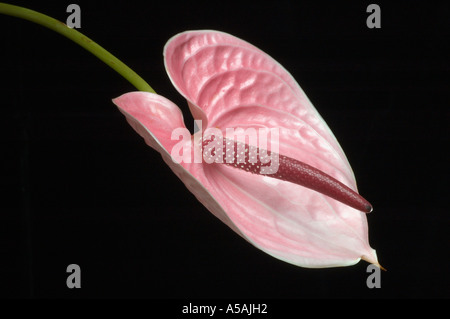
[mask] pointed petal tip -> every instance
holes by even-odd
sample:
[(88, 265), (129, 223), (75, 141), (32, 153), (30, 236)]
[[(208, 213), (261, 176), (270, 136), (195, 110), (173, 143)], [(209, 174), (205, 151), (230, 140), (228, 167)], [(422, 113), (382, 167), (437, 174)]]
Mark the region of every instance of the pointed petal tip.
[(387, 271), (387, 269), (382, 266), (381, 265), (378, 261), (377, 259), (373, 259), (372, 257), (369, 257), (365, 255), (361, 256), (361, 259), (366, 261), (367, 262), (376, 266), (382, 270), (385, 271)]

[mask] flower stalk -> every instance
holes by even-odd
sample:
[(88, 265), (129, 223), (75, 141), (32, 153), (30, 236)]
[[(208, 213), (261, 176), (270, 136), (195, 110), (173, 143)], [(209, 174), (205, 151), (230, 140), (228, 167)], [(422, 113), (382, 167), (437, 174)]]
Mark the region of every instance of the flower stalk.
[(135, 87), (139, 90), (148, 92), (155, 93), (151, 86), (136, 73), (125, 64), (94, 41), (75, 29), (69, 27), (64, 23), (46, 15), (29, 9), (4, 3), (0, 3), (0, 13), (24, 19), (43, 26), (60, 34), (71, 40), (93, 54), (121, 75)]

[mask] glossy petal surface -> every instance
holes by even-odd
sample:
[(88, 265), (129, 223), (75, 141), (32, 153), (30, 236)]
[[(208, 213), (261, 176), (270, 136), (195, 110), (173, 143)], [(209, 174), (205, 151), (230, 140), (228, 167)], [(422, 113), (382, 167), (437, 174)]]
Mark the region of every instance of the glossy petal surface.
[[(185, 184), (210, 211), (251, 243), (269, 254), (287, 262), (306, 267), (319, 267), (342, 266), (356, 263), (362, 257), (377, 264), (375, 252), (368, 244), (368, 228), (365, 214), (307, 188), (265, 176), (251, 174), (225, 165), (200, 163), (174, 163), (169, 156), (175, 142), (170, 140), (171, 130), (184, 125), (181, 114), (176, 106), (162, 97), (148, 93), (129, 93), (114, 100), (136, 130), (146, 139), (147, 143), (161, 153), (166, 162)], [(337, 140), (292, 76), (272, 58), (249, 43), (227, 34), (214, 31), (193, 31), (181, 33), (169, 40), (164, 50), (166, 69), (174, 85), (187, 100), (194, 117), (203, 120), (203, 129), (214, 127), (224, 130), (228, 128), (279, 128), (279, 153), (300, 160), (321, 170), (356, 190), (356, 182), (349, 164)]]

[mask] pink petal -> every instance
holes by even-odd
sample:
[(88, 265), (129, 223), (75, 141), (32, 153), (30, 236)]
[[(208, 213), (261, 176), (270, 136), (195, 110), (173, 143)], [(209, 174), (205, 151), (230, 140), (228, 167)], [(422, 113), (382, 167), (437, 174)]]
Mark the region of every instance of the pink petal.
[[(377, 263), (375, 251), (369, 247), (366, 215), (318, 193), (294, 184), (259, 175), (254, 175), (225, 165), (198, 163), (173, 163), (170, 154), (175, 142), (170, 139), (173, 130), (184, 125), (180, 110), (165, 98), (149, 93), (128, 93), (114, 101), (125, 115), (130, 123), (147, 142), (151, 146), (161, 153), (165, 161), (196, 197), (216, 216), (236, 232), (257, 247), (277, 258), (296, 265), (307, 267), (328, 267), (354, 264), (362, 257), (370, 262)], [(166, 68), (174, 85), (187, 100), (195, 118), (203, 120), (203, 129), (210, 127), (270, 128), (275, 127), (280, 129), (279, 153), (300, 160), (320, 169), (356, 190), (356, 183), (350, 166), (341, 148), (330, 130), (291, 75), (274, 60), (251, 44), (224, 33), (212, 31), (193, 31), (182, 33), (174, 37), (167, 43), (164, 51)]]
[[(319, 169), (336, 178), (350, 187), (356, 189), (353, 173), (345, 155), (331, 131), (291, 75), (280, 65), (268, 55), (246, 42), (224, 33), (208, 31), (183, 32), (172, 38), (165, 47), (166, 66), (169, 76), (176, 87), (190, 103), (192, 109), (201, 109), (209, 120), (208, 126), (217, 127), (276, 127), (282, 130), (280, 141), (280, 153), (298, 159)], [(330, 163), (340, 163), (333, 168), (329, 168)]]
[[(275, 127), (280, 129), (279, 153), (300, 160), (321, 170), (356, 190), (356, 181), (345, 155), (333, 134), (294, 79), (285, 69), (269, 56), (249, 43), (227, 34), (213, 31), (194, 31), (181, 33), (169, 40), (164, 49), (166, 69), (174, 85), (189, 102), (192, 108), (200, 108), (208, 119), (208, 126), (222, 128)], [(207, 187), (237, 226), (253, 244), (279, 258), (299, 265), (315, 267), (356, 263), (363, 254), (366, 259), (376, 260), (375, 252), (369, 247), (366, 215), (311, 190), (289, 183), (253, 175), (228, 167), (216, 167), (204, 167), (205, 176), (195, 175), (204, 185), (209, 182), (212, 186)], [(321, 240), (310, 240), (315, 236)]]
[(196, 174), (198, 170), (202, 170), (203, 164), (182, 164), (172, 161), (171, 151), (174, 145), (180, 142), (171, 138), (173, 130), (181, 128), (185, 128), (181, 111), (173, 102), (159, 95), (145, 92), (129, 92), (113, 100), (120, 110), (125, 116), (128, 122), (145, 141), (150, 146), (161, 154), (164, 161), (201, 203), (218, 218), (236, 232), (242, 235), (229, 218), (227, 214), (212, 196), (209, 192), (192, 174)]
[(170, 150), (178, 141), (170, 139), (173, 130), (180, 127), (183, 128), (185, 127), (181, 110), (171, 101), (159, 95), (145, 92), (131, 92), (114, 99), (113, 102), (118, 106), (120, 111), (125, 115), (128, 122), (138, 133), (142, 137), (145, 139), (146, 143), (160, 153), (168, 149)]
[(324, 200), (318, 192), (312, 195), (304, 188), (277, 180), (250, 174), (244, 179), (239, 171), (228, 167), (222, 166), (205, 170), (206, 179), (211, 182), (214, 197), (218, 200), (233, 222), (251, 243), (270, 254), (280, 259), (296, 265), (307, 267), (324, 267), (350, 265), (356, 263), (364, 253), (372, 255), (372, 251), (366, 242), (364, 232), (368, 228), (363, 214), (355, 211), (349, 212), (343, 204), (334, 204), (332, 200)]

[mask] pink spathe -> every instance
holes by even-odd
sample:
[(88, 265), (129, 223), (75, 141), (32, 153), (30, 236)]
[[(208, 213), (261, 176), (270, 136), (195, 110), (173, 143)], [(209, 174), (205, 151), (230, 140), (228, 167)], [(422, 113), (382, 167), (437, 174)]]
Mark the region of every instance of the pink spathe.
[[(362, 258), (378, 265), (376, 254), (369, 244), (367, 219), (365, 214), (313, 190), (268, 176), (252, 174), (227, 165), (173, 161), (171, 155), (172, 148), (181, 141), (172, 137), (173, 130), (185, 127), (182, 114), (179, 108), (169, 100), (156, 94), (141, 92), (131, 92), (116, 98), (114, 102), (135, 130), (145, 139), (146, 143), (160, 153), (166, 163), (205, 207), (237, 233), (258, 248), (279, 259), (299, 266), (316, 268), (353, 265)], [(225, 33), (214, 31), (189, 31), (177, 35), (170, 39), (164, 49), (165, 66), (170, 79), (179, 92), (186, 98), (194, 118), (202, 121), (202, 131), (195, 133), (196, 137), (208, 128), (217, 128), (225, 132), (225, 128), (279, 128), (279, 153), (310, 165), (333, 177), (357, 192), (355, 177), (343, 151), (331, 131), (295, 80), (282, 66), (265, 53), (247, 42)], [(192, 148), (195, 137), (185, 142)]]

